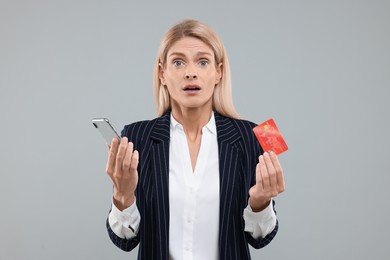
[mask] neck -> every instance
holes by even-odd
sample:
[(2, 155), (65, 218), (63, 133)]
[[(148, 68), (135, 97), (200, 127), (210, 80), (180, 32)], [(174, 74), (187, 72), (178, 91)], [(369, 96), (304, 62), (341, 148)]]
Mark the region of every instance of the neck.
[(202, 132), (202, 128), (208, 123), (212, 114), (212, 106), (205, 108), (176, 108), (172, 107), (172, 114), (175, 119), (182, 125), (185, 132), (189, 140), (196, 140), (200, 136)]

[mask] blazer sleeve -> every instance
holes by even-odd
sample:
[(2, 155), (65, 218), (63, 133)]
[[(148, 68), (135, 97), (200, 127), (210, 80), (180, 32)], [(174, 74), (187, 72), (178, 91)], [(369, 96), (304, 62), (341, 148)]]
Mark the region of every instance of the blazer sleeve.
[[(119, 248), (127, 252), (132, 250), (139, 244), (140, 240), (139, 231), (136, 236), (130, 239), (122, 238), (116, 235), (111, 228), (109, 224), (108, 217), (106, 221), (106, 226), (108, 234), (110, 238), (114, 245), (115, 245)], [(129, 141), (133, 142), (135, 144), (135, 148), (138, 150), (140, 148), (139, 146), (141, 142), (139, 141), (140, 137), (139, 132), (147, 121), (141, 121), (143, 122), (138, 122), (128, 125), (125, 126), (121, 133), (121, 137), (128, 137)], [(140, 153), (140, 164), (142, 159), (142, 158)]]
[[(258, 157), (264, 152), (253, 132), (253, 128), (257, 125), (254, 122), (244, 121), (247, 123), (246, 126), (248, 128), (247, 135), (243, 137), (246, 143), (248, 148), (247, 150), (248, 156), (247, 155), (248, 160), (247, 165), (248, 169), (247, 170), (251, 176), (250, 187), (248, 187), (248, 192), (251, 187), (255, 184), (256, 180), (256, 166), (258, 162)], [(277, 219), (275, 227), (268, 235), (263, 238), (254, 239), (249, 232), (245, 232), (248, 243), (254, 248), (257, 249), (264, 247), (270, 243), (273, 239), (278, 231), (279, 224)], [(273, 209), (276, 215), (275, 206), (275, 202), (273, 199)]]
[[(251, 234), (247, 232), (246, 233), (246, 237), (248, 242), (253, 248), (258, 249), (262, 248), (269, 244), (273, 239), (276, 235), (278, 230), (278, 221), (277, 219), (275, 228), (266, 236), (263, 238), (261, 238), (261, 237), (257, 239), (253, 238)], [(275, 203), (273, 200), (273, 208), (275, 204)], [(275, 212), (275, 207), (274, 210)]]
[(106, 224), (106, 225), (108, 233), (109, 236), (114, 245), (123, 250), (128, 252), (129, 251), (133, 250), (139, 243), (139, 237), (138, 233), (137, 236), (133, 238), (129, 239), (126, 239), (118, 237), (112, 230), (110, 226), (107, 217)]

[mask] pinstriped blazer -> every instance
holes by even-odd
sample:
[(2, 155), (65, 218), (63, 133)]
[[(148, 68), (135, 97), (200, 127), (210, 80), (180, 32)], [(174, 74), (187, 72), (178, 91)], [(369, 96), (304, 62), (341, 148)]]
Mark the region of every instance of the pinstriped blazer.
[[(116, 236), (111, 229), (107, 220), (106, 224), (109, 236), (114, 244), (123, 250), (128, 251), (133, 249), (139, 244), (138, 260), (169, 260), (169, 195), (168, 191), (170, 122), (170, 111), (160, 117), (149, 121), (141, 121), (125, 126), (122, 132), (122, 136), (127, 136), (129, 140), (133, 142), (140, 155), (138, 170), (139, 180), (136, 192), (137, 204), (141, 217), (138, 235), (134, 238), (127, 240)], [(255, 124), (248, 121), (228, 118), (214, 113), (216, 122), (219, 157), (220, 181), (219, 253), (219, 259), (228, 260), (251, 259), (248, 244), (256, 248), (261, 248), (267, 245), (277, 233), (278, 223), (272, 232), (264, 238), (255, 239), (244, 230), (243, 210), (247, 206), (250, 187), (255, 184), (255, 169), (259, 155), (262, 154), (262, 150), (255, 137), (252, 130)]]

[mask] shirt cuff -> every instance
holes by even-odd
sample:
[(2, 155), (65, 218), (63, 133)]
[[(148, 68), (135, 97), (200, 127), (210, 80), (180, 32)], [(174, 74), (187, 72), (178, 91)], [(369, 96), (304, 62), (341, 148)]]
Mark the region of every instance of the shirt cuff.
[(109, 224), (112, 230), (118, 237), (123, 238), (129, 239), (134, 237), (137, 235), (141, 218), (135, 200), (134, 203), (129, 207), (121, 211), (115, 206), (112, 201), (112, 206), (111, 211), (108, 218)]
[(251, 233), (252, 237), (256, 239), (261, 237), (263, 238), (267, 235), (272, 232), (276, 225), (276, 215), (273, 209), (273, 204), (271, 199), (270, 204), (263, 210), (259, 212), (253, 212), (248, 201), (248, 206), (244, 210), (243, 216), (245, 223), (245, 231)]

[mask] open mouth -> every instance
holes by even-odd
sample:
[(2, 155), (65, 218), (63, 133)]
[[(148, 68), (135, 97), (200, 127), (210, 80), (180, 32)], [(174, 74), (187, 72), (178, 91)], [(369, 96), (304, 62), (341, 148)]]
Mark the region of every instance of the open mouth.
[(189, 85), (187, 86), (182, 90), (187, 91), (197, 91), (201, 89), (199, 86), (193, 85)]

